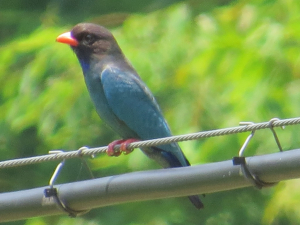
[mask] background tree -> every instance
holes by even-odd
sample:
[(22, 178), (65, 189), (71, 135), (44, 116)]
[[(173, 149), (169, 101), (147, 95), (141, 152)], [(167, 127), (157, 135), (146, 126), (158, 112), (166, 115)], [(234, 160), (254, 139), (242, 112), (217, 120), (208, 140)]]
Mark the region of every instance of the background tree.
[[(286, 118), (299, 116), (300, 99), (299, 86), (300, 67), (299, 58), (300, 37), (299, 14), (300, 4), (297, 0), (283, 1), (260, 0), (244, 1), (180, 1), (84, 1), (80, 3), (73, 1), (1, 1), (0, 40), (0, 146), (1, 160), (45, 154), (52, 149), (74, 150), (82, 146), (103, 146), (118, 138), (98, 117), (90, 101), (76, 57), (66, 46), (55, 43), (55, 37), (83, 20), (108, 26), (112, 30), (122, 49), (157, 98), (174, 134), (180, 134), (239, 125), (239, 121), (266, 121), (274, 117)], [(258, 191), (252, 188), (209, 194), (204, 200), (205, 210), (196, 211), (185, 198), (159, 200), (118, 205), (93, 210), (81, 218), (73, 219), (63, 216), (28, 219), (25, 225), (46, 224), (238, 224), (295, 224), (299, 219), (299, 180), (279, 184), (274, 188)], [(235, 135), (181, 143), (181, 147), (193, 165), (229, 159), (237, 153), (248, 134)], [(25, 189), (46, 185), (55, 167), (55, 162), (0, 170), (0, 188), (2, 192)], [(136, 149), (132, 155), (112, 158), (103, 155), (88, 161), (96, 176), (105, 176), (140, 170), (160, 168)], [(265, 154), (279, 150), (270, 132), (266, 130), (257, 132), (247, 151), (246, 155)], [(67, 182), (89, 178), (78, 160), (69, 160), (60, 177), (59, 182)], [(278, 132), (283, 149), (299, 148), (298, 125)], [(23, 220), (9, 224), (24, 224)]]

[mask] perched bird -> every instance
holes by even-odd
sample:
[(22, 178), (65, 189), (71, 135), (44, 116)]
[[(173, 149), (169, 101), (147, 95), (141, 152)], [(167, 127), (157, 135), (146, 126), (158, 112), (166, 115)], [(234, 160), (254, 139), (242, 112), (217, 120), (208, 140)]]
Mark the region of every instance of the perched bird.
[[(128, 144), (137, 140), (146, 140), (171, 136), (171, 132), (153, 95), (124, 55), (111, 32), (105, 28), (96, 24), (86, 23), (79, 23), (70, 32), (64, 33), (58, 36), (56, 40), (62, 43), (69, 44), (76, 54), (82, 68), (86, 84), (91, 98), (100, 117), (108, 125), (124, 139), (118, 140), (111, 143), (107, 152), (110, 155), (119, 155), (119, 153), (115, 153), (113, 147), (117, 144), (121, 144), (121, 151), (127, 151), (126, 147)], [(144, 147), (140, 149), (149, 157), (155, 160), (164, 168), (189, 166), (190, 165), (177, 143), (173, 143), (154, 147)], [(190, 201), (199, 209), (203, 208), (203, 204), (200, 200), (198, 196), (189, 196)]]

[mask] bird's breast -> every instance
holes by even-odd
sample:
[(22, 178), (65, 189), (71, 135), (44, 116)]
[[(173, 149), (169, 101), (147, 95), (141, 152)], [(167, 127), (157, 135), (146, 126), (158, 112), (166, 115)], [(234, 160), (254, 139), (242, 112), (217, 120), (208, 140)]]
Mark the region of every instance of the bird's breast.
[(101, 74), (97, 73), (85, 73), (84, 76), (86, 85), (91, 98), (94, 105), (98, 114), (104, 123), (105, 123), (109, 126), (117, 133), (123, 138), (137, 138), (135, 133), (128, 128), (123, 121), (120, 120), (115, 114), (110, 107), (104, 92), (103, 85), (101, 81)]

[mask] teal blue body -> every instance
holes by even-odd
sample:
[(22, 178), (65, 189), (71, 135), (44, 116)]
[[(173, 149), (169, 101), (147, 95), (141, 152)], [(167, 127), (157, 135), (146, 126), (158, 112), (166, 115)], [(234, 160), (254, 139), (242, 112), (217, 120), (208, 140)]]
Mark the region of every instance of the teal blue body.
[[(113, 66), (106, 66), (99, 74), (91, 68), (88, 71), (84, 71), (85, 79), (91, 98), (96, 108), (97, 112), (104, 122), (108, 125), (124, 139), (133, 138), (143, 140), (148, 140), (158, 138), (171, 136), (170, 130), (163, 116), (159, 107), (150, 91), (137, 75), (131, 72), (125, 72)], [(177, 167), (189, 165), (177, 143), (150, 148), (142, 148), (144, 153), (158, 162), (162, 167)]]

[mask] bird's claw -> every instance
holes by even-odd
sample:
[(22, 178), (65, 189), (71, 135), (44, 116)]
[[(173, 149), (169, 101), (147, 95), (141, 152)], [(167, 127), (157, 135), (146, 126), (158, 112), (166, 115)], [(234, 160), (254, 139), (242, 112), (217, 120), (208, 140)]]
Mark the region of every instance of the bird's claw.
[(112, 142), (108, 145), (107, 154), (109, 156), (118, 156), (122, 153), (121, 152), (120, 150), (116, 151), (114, 151), (114, 147), (117, 145), (122, 144), (120, 143), (124, 142), (124, 140), (116, 140)]
[[(108, 145), (107, 154), (109, 156), (119, 156), (122, 152), (127, 155), (133, 151), (133, 149), (129, 149), (128, 146), (131, 143), (138, 141), (137, 139), (128, 139), (124, 140), (116, 140), (112, 142)], [(114, 150), (114, 148), (116, 145), (120, 145), (120, 149), (117, 151)]]
[(133, 150), (133, 148), (129, 149), (128, 147), (130, 143), (131, 145), (131, 143), (139, 141), (140, 140), (134, 139), (128, 139), (126, 140), (125, 140), (121, 143), (120, 150), (122, 152), (126, 155), (132, 152)]

